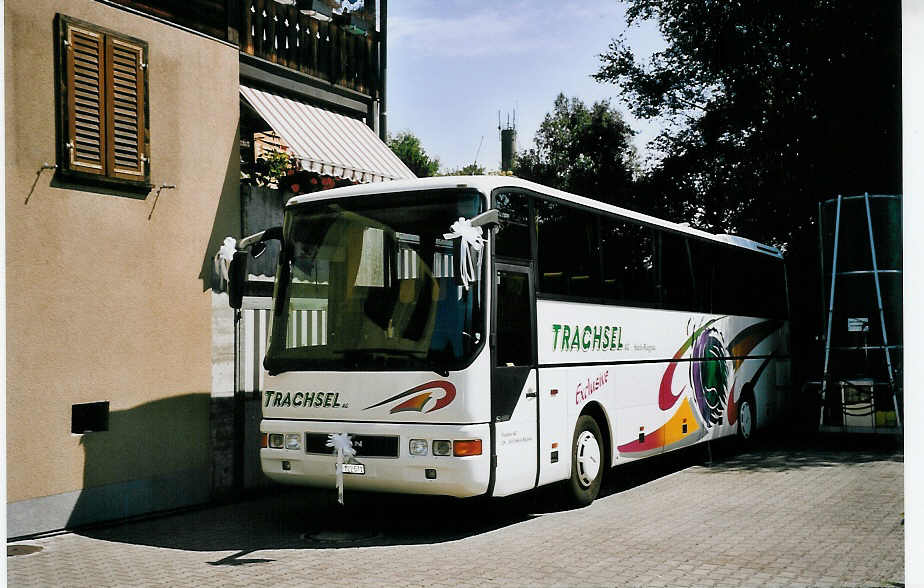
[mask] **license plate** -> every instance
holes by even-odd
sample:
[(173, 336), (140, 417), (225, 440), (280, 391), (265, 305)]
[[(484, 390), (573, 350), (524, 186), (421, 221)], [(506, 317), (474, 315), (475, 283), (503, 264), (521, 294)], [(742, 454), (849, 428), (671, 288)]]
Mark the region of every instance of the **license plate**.
[(342, 464), (342, 470), (344, 474), (351, 474), (364, 475), (365, 471), (364, 464)]

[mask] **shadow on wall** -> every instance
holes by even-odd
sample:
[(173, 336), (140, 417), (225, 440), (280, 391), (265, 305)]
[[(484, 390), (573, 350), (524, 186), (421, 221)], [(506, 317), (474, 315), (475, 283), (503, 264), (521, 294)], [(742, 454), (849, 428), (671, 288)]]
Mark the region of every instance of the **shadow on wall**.
[(187, 394), (146, 403), (133, 408), (110, 413), (108, 430), (84, 434), (81, 443), (85, 452), (83, 488), (66, 523), (69, 528), (77, 526), (203, 503), (210, 499), (209, 425), (209, 394)]
[(234, 143), (229, 150), (229, 159), (218, 205), (214, 215), (213, 226), (203, 256), (199, 277), (202, 281), (203, 291), (211, 289), (219, 292), (220, 288), (218, 277), (214, 270), (213, 258), (222, 244), (225, 237), (231, 236), (239, 240), (241, 236), (240, 158), (238, 131), (234, 139)]

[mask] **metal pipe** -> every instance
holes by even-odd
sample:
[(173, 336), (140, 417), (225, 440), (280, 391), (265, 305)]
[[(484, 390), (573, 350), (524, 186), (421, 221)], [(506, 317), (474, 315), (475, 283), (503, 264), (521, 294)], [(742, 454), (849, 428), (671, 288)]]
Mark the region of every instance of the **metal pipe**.
[(839, 226), (842, 198), (839, 194), (837, 201), (834, 242), (833, 249), (833, 257), (831, 279), (831, 286), (829, 299), (827, 332), (825, 343), (824, 376), (823, 374), (821, 398), (822, 402), (819, 425), (823, 427), (824, 409), (829, 371), (829, 362), (831, 346), (831, 337), (833, 318), (833, 312), (837, 271), (837, 260), (839, 240)]
[(869, 195), (865, 193), (865, 202), (873, 269), (873, 274), (876, 291), (877, 302), (880, 319), (883, 343), (885, 347), (885, 352), (889, 382), (891, 388), (893, 393), (893, 403), (896, 413), (896, 422), (900, 431), (902, 428), (901, 419), (899, 413), (891, 360), (891, 353), (889, 348), (883, 308), (876, 253), (869, 200)]
[(379, 20), (380, 24), (379, 41), (380, 94), (379, 125), (379, 133), (382, 141), (387, 141), (387, 125), (386, 96), (387, 62), (387, 0), (379, 0), (380, 4), (380, 13)]

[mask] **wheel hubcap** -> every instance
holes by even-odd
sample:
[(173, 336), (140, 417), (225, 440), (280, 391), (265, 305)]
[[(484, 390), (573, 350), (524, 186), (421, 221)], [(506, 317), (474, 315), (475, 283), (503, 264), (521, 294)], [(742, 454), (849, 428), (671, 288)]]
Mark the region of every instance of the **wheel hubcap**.
[(751, 434), (752, 422), (751, 411), (749, 402), (744, 402), (740, 408), (740, 423), (741, 433), (744, 438), (750, 438)]
[(588, 431), (583, 431), (580, 435), (577, 442), (577, 459), (576, 457), (578, 478), (583, 487), (589, 487), (595, 480), (600, 470), (601, 464), (601, 455), (600, 446), (594, 435)]

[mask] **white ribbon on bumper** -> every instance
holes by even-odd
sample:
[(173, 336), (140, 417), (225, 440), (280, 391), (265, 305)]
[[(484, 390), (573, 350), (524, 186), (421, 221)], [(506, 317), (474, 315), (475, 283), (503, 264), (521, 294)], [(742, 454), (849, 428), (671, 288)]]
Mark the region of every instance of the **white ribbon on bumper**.
[[(484, 245), (486, 241), (482, 236), (483, 232), (481, 227), (474, 227), (469, 219), (460, 218), (451, 225), (449, 233), (444, 233), (443, 238), (448, 239), (460, 238), (461, 259), (459, 264), (460, 270), (460, 275), (464, 288), (468, 289), (469, 283), (477, 280), (481, 270)], [(477, 261), (473, 262), (472, 257), (472, 252), (477, 253)]]
[(338, 491), (338, 501), (342, 506), (344, 503), (343, 472), (343, 464), (356, 455), (356, 451), (353, 447), (350, 435), (345, 433), (335, 433), (329, 435), (325, 446), (333, 448), (337, 456), (336, 469), (336, 483)]

